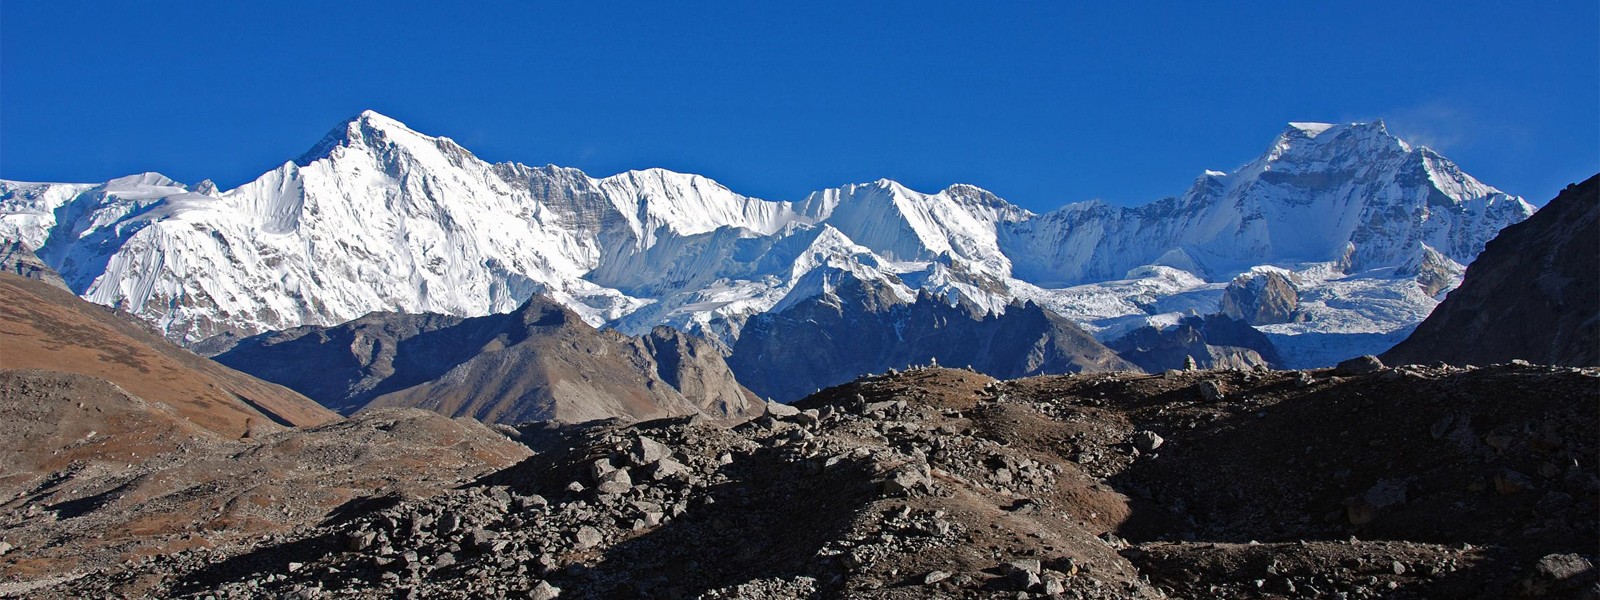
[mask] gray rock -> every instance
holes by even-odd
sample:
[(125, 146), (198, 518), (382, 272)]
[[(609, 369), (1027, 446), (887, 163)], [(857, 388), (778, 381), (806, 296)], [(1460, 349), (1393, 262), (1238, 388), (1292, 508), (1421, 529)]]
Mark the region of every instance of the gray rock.
[(1536, 563), (1533, 573), (1522, 581), (1522, 587), (1525, 594), (1532, 596), (1541, 596), (1570, 592), (1595, 580), (1595, 567), (1589, 560), (1578, 554), (1551, 554), (1543, 557)]
[(1353, 376), (1375, 372), (1384, 368), (1383, 364), (1376, 356), (1364, 355), (1340, 362), (1335, 368), (1335, 374), (1341, 376)]
[(1038, 559), (1017, 559), (1009, 561), (1005, 564), (1005, 570), (1009, 572), (1021, 571), (1037, 575), (1042, 572), (1042, 562)]
[(768, 400), (766, 406), (768, 415), (778, 418), (792, 417), (800, 414), (799, 408)]
[(923, 577), (923, 585), (932, 585), (950, 578), (952, 574), (948, 572), (935, 570), (930, 572)]
[(1219, 382), (1215, 380), (1207, 380), (1201, 382), (1198, 386), (1199, 394), (1203, 400), (1210, 402), (1214, 402), (1222, 400), (1225, 396)]
[[(346, 546), (348, 550), (357, 552), (365, 550), (372, 547), (377, 537), (375, 532), (368, 531), (351, 533), (347, 538)], [(5, 544), (0, 541), (0, 545)]]
[(559, 597), (561, 593), (561, 589), (551, 584), (547, 581), (541, 581), (530, 590), (528, 597), (531, 600), (553, 600)]
[(598, 484), (608, 474), (616, 470), (616, 468), (611, 462), (609, 458), (602, 458), (594, 461), (590, 466), (589, 470), (592, 481)]
[(603, 536), (596, 528), (586, 525), (580, 527), (575, 534), (575, 541), (578, 549), (583, 550), (589, 549), (600, 545), (604, 540)]
[(1309, 387), (1315, 383), (1315, 379), (1310, 373), (1303, 371), (1298, 371), (1295, 377), (1295, 384), (1297, 388), (1304, 388)]
[(669, 456), (671, 452), (666, 445), (648, 437), (638, 436), (634, 441), (630, 457), (635, 465), (641, 466), (657, 462)]
[(1133, 441), (1136, 448), (1143, 452), (1150, 452), (1161, 447), (1165, 440), (1160, 436), (1154, 432), (1146, 430), (1142, 430), (1134, 433), (1133, 437)]
[(882, 485), (882, 491), (889, 495), (904, 495), (927, 488), (930, 482), (930, 476), (925, 466), (906, 465), (893, 470)]
[(603, 494), (620, 494), (625, 493), (633, 487), (633, 481), (627, 469), (623, 468), (621, 469), (615, 469), (606, 473), (597, 480), (596, 489)]
[(664, 458), (655, 462), (651, 470), (651, 477), (655, 480), (662, 480), (675, 476), (688, 473), (689, 469), (681, 463), (670, 458)]
[(488, 549), (494, 538), (493, 534), (481, 528), (477, 528), (469, 531), (462, 542), (467, 546), (483, 550)]
[(1050, 577), (1043, 580), (1043, 593), (1050, 596), (1057, 596), (1065, 594), (1066, 590), (1064, 582), (1059, 577)]

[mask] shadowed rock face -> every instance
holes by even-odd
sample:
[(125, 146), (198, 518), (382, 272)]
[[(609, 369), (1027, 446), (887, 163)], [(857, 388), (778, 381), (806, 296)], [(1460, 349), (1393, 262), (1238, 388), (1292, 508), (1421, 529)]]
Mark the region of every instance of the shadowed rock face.
[(571, 422), (611, 418), (634, 420), (703, 413), (716, 418), (736, 418), (761, 410), (735, 381), (720, 357), (705, 342), (678, 334), (658, 332), (641, 341), (613, 331), (598, 331), (555, 302), (536, 296), (512, 313), (475, 318), (377, 313), (334, 327), (303, 327), (244, 339), (217, 360), (302, 392), (346, 415), (368, 407), (420, 407), (452, 416), (467, 416), (488, 422), (511, 423), (539, 420)]
[(88, 302), (44, 282), (0, 272), (0, 369), (35, 369), (78, 374), (107, 381), (143, 401), (168, 407), (180, 418), (203, 430), (233, 439), (251, 432), (268, 432), (287, 426), (317, 425), (335, 419), (335, 415), (298, 393), (257, 379), (191, 353), (100, 306)]
[(1187, 359), (1193, 358), (1195, 366), (1205, 369), (1220, 368), (1252, 368), (1258, 366), (1278, 367), (1280, 358), (1267, 337), (1244, 322), (1220, 314), (1203, 317), (1195, 316), (1185, 318), (1176, 326), (1163, 330), (1152, 327), (1142, 327), (1106, 345), (1147, 372), (1186, 368)]
[(18, 241), (13, 241), (8, 244), (0, 245), (0, 271), (17, 275), (25, 278), (39, 280), (58, 288), (70, 291), (65, 281), (58, 274), (39, 258), (33, 249)]
[(884, 289), (850, 279), (829, 294), (806, 300), (783, 312), (763, 314), (749, 320), (727, 361), (741, 382), (760, 395), (782, 401), (792, 401), (821, 388), (846, 382), (860, 375), (932, 362), (952, 366), (967, 366), (996, 378), (1091, 371), (1138, 370), (1077, 326), (1049, 310), (1032, 304), (1014, 304), (1001, 315), (974, 316), (970, 311), (925, 295), (908, 304)]
[(1582, 183), (1570, 186), (1527, 221), (1505, 228), (1470, 265), (1460, 287), (1452, 292), (1411, 335), (1380, 358), (1387, 364), (1446, 362), (1454, 365), (1503, 363), (1518, 358), (1538, 363), (1577, 366), (1600, 365), (1600, 269), (1595, 262), (1600, 253), (1600, 174)]
[(1269, 271), (1238, 277), (1228, 285), (1221, 300), (1222, 313), (1230, 318), (1243, 321), (1252, 325), (1264, 325), (1295, 321), (1298, 296), (1292, 281), (1283, 274)]

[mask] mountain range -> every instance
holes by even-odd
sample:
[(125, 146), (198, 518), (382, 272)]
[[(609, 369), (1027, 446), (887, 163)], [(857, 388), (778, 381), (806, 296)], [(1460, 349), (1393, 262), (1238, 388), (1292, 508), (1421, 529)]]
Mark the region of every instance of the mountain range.
[(537, 293), (548, 297), (590, 324), (640, 336), (661, 325), (705, 336), (728, 352), (754, 316), (786, 312), (854, 280), (910, 303), (923, 293), (981, 316), (1004, 313), (1019, 301), (1046, 308), (1108, 343), (1144, 326), (1170, 330), (1188, 316), (1218, 314), (1228, 281), (1267, 270), (1281, 272), (1294, 286), (1298, 317), (1283, 323), (1257, 324), (1289, 367), (1316, 366), (1390, 347), (1423, 319), (1495, 232), (1534, 213), (1532, 205), (1475, 180), (1442, 155), (1397, 139), (1380, 123), (1288, 125), (1262, 156), (1231, 172), (1207, 171), (1183, 194), (1129, 209), (1091, 200), (1036, 215), (969, 184), (924, 194), (888, 180), (823, 190), (793, 202), (744, 197), (705, 177), (651, 168), (597, 179), (571, 168), (484, 162), (448, 138), (425, 135), (370, 110), (337, 127), (309, 152), (237, 188), (222, 191), (209, 181), (185, 185), (151, 172), (96, 184), (0, 182), (0, 237), (32, 247), (83, 298), (135, 314), (177, 341), (193, 345), (220, 335), (235, 338), (303, 326), (333, 326), (376, 312), (473, 316), (512, 312)]

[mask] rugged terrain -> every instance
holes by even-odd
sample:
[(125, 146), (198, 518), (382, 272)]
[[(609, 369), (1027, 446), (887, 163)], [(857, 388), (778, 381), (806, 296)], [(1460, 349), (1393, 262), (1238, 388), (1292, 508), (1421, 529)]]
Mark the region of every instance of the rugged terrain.
[(307, 326), (243, 339), (215, 358), (219, 362), (298, 391), (347, 415), (367, 407), (420, 407), (451, 416), (466, 416), (490, 423), (513, 424), (532, 421), (576, 422), (610, 418), (636, 420), (695, 414), (736, 420), (761, 414), (764, 405), (738, 383), (714, 346), (665, 327), (638, 339), (610, 330), (596, 330), (560, 304), (536, 294), (512, 313), (471, 318), (432, 314), (412, 315), (377, 313), (334, 327)]
[(1441, 361), (1456, 365), (1496, 363), (1519, 359), (1542, 363), (1582, 366), (1600, 366), (1600, 276), (1600, 179), (1599, 175), (1567, 188), (1531, 219), (1503, 230), (1468, 269), (1461, 285), (1403, 342), (1383, 355), (1385, 360), (1416, 362)]
[[(31, 592), (40, 597), (139, 595), (194, 597), (734, 597), (747, 598), (856, 597), (1302, 598), (1577, 597), (1597, 594), (1593, 556), (1599, 542), (1596, 420), (1600, 418), (1600, 371), (1512, 364), (1465, 369), (1411, 366), (1385, 369), (1369, 359), (1322, 371), (1217, 370), (1048, 376), (1000, 382), (966, 370), (925, 368), (876, 376), (820, 392), (787, 409), (730, 429), (691, 417), (632, 424), (528, 425), (518, 435), (536, 453), (519, 463), (437, 496), (349, 507), (337, 517), (275, 535), (103, 567)], [(8, 578), (28, 580), (15, 549), (3, 559)], [(63, 537), (63, 552), (84, 540)]]

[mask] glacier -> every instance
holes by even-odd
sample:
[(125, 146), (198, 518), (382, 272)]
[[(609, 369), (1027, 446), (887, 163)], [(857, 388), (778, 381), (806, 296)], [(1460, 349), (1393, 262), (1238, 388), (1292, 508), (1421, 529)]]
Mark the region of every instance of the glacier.
[(190, 186), (150, 172), (97, 184), (0, 181), (0, 239), (28, 244), (83, 298), (138, 315), (175, 340), (190, 343), (219, 335), (241, 336), (304, 325), (334, 325), (377, 311), (475, 316), (512, 311), (533, 294), (545, 294), (591, 323), (637, 335), (663, 324), (730, 345), (751, 316), (784, 309), (853, 279), (882, 285), (904, 299), (925, 292), (982, 315), (1024, 299), (1054, 310), (1106, 340), (1141, 326), (1177, 323), (1183, 315), (1216, 313), (1223, 289), (1235, 276), (1268, 266), (1295, 274), (1304, 309), (1302, 321), (1257, 327), (1275, 341), (1290, 367), (1319, 366), (1353, 354), (1381, 352), (1422, 320), (1496, 232), (1533, 214), (1533, 206), (1470, 177), (1444, 156), (1391, 135), (1382, 123), (1290, 123), (1260, 157), (1230, 172), (1205, 171), (1185, 193), (1133, 208), (1081, 201), (1042, 215), (1029, 212), (975, 186), (960, 184), (929, 194), (886, 180), (822, 190), (794, 202), (745, 197), (706, 177), (652, 168), (596, 178), (572, 168), (485, 162), (447, 137), (425, 135), (370, 110), (337, 127), (305, 154), (229, 191), (205, 181)]

